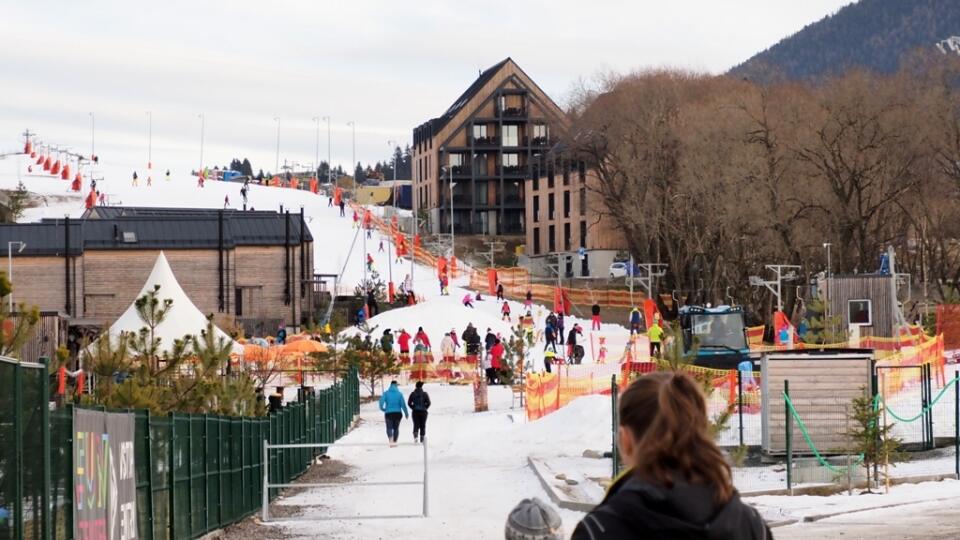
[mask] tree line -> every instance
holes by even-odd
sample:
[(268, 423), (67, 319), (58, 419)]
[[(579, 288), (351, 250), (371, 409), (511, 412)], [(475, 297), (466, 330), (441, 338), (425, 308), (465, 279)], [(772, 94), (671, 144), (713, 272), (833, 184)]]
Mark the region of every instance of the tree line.
[(601, 203), (590, 211), (610, 218), (624, 234), (629, 250), (637, 261), (667, 263), (670, 271), (660, 283), (660, 292), (684, 291), (701, 301), (742, 303), (760, 309), (768, 298), (748, 283), (748, 276), (763, 274), (765, 264), (799, 264), (806, 279), (826, 269), (828, 242), (833, 273), (876, 272), (882, 251), (892, 245), (898, 253), (898, 272), (909, 273), (914, 283), (927, 285), (931, 297), (947, 297), (960, 277), (960, 59), (937, 54), (916, 53), (893, 75), (854, 70), (816, 84), (789, 82), (764, 85), (729, 76), (714, 76), (677, 70), (660, 70), (607, 76), (594, 88), (575, 91), (570, 107), (572, 126), (565, 138), (570, 152), (596, 173), (588, 187)]

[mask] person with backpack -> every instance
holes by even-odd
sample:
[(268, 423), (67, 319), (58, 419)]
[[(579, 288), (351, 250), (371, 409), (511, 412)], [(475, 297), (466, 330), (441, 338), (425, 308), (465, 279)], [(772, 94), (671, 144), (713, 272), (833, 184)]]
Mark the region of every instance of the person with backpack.
[(655, 538), (710, 538), (736, 540), (764, 540), (773, 538), (771, 531), (757, 510), (742, 502), (733, 484), (727, 458), (715, 443), (708, 418), (707, 403), (700, 384), (684, 372), (654, 372), (634, 380), (620, 396), (618, 408), (618, 448), (625, 470), (608, 489), (602, 502), (583, 518), (573, 532), (572, 540)]
[(415, 385), (415, 389), (408, 397), (407, 405), (410, 407), (412, 417), (414, 442), (418, 442), (422, 443), (425, 439), (425, 430), (428, 413), (431, 403), (429, 394), (423, 390), (424, 381), (417, 381)]
[(384, 413), (389, 446), (393, 447), (396, 446), (399, 435), (399, 428), (401, 420), (409, 416), (406, 402), (401, 392), (398, 387), (398, 382), (394, 380), (380, 398), (379, 403), (379, 408)]
[(495, 342), (489, 351), (490, 361), (490, 366), (487, 372), (488, 385), (498, 384), (500, 379), (499, 375), (503, 364), (502, 360), (505, 352), (504, 346), (499, 338), (495, 337)]
[(414, 348), (415, 352), (431, 352), (431, 344), (429, 339), (423, 328), (419, 327), (417, 332), (414, 338)]
[(642, 314), (638, 308), (635, 305), (630, 312), (629, 316), (630, 336), (641, 333), (641, 327), (643, 323), (643, 318)]
[(381, 347), (384, 353), (392, 356), (392, 349), (394, 342), (394, 337), (389, 328), (384, 330), (383, 334), (380, 341)]
[(556, 350), (556, 331), (553, 326), (549, 322), (549, 317), (548, 322), (545, 328), (544, 332), (545, 342), (544, 351), (547, 351), (548, 348), (552, 350), (555, 354)]
[(592, 318), (592, 330), (600, 330), (601, 326), (601, 320), (600, 313), (601, 309), (599, 303), (594, 303), (591, 308)]
[(494, 345), (497, 339), (495, 334), (488, 327), (484, 339), (484, 343), (485, 349), (488, 353)]
[(566, 343), (567, 347), (567, 355), (568, 361), (572, 364), (579, 364), (576, 353), (577, 353), (577, 337), (582, 334), (582, 330), (576, 322), (568, 335)]

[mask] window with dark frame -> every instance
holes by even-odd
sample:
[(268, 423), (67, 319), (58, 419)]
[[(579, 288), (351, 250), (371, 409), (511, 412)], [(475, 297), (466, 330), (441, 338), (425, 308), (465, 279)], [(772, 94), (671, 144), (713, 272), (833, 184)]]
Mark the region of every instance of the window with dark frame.
[(865, 326), (872, 326), (872, 302), (868, 299), (855, 299), (848, 301), (848, 320), (850, 325)]
[(539, 196), (533, 196), (533, 222), (535, 223), (539, 222), (539, 214), (540, 210), (539, 206), (540, 206), (539, 202), (540, 202)]
[(548, 252), (556, 252), (556, 236), (555, 225), (550, 225), (548, 231)]
[(540, 255), (541, 248), (540, 229), (537, 227), (533, 227), (533, 255)]
[(570, 191), (564, 191), (563, 196), (563, 218), (570, 218)]

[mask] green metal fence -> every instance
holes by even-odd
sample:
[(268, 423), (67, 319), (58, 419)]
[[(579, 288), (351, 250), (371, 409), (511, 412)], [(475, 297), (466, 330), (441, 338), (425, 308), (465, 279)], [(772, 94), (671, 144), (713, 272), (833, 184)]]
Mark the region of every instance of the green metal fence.
[[(338, 439), (346, 433), (359, 409), (359, 383), (356, 371), (349, 371), (330, 386), (261, 419), (175, 413), (155, 417), (147, 411), (127, 411), (135, 416), (135, 455), (139, 538), (191, 539), (234, 522), (255, 512), (261, 507), (263, 440), (275, 443), (314, 443)], [(50, 413), (48, 406), (48, 377), (44, 365), (11, 362), (0, 358), (0, 540), (73, 539), (73, 407), (68, 405)], [(325, 449), (289, 449), (270, 457), (271, 477), (288, 483), (307, 470), (311, 461)]]
[(13, 539), (40, 539), (50, 537), (49, 513), (44, 511), (49, 503), (50, 463), (43, 450), (49, 442), (49, 433), (45, 428), (49, 421), (47, 370), (44, 364), (22, 362), (0, 357), (0, 540)]

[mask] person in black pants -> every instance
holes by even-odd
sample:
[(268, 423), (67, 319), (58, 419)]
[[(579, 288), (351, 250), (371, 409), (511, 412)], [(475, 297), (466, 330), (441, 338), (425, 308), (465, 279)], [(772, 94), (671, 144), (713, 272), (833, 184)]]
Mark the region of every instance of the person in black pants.
[(408, 396), (408, 405), (412, 413), (414, 442), (423, 442), (425, 439), (425, 427), (428, 414), (428, 410), (431, 404), (429, 394), (423, 390), (423, 381), (417, 381), (415, 390)]

